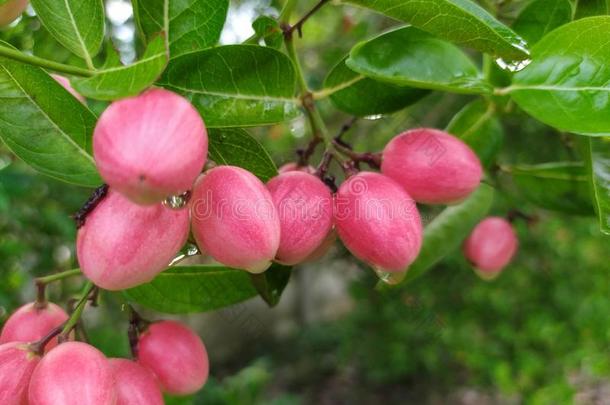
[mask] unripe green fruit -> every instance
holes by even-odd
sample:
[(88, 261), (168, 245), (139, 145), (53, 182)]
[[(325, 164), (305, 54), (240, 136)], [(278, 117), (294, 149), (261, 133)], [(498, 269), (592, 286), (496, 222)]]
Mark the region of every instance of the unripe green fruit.
[(5, 26), (11, 23), (15, 20), (24, 12), (28, 5), (28, 0), (9, 0), (4, 4), (0, 6), (0, 27)]

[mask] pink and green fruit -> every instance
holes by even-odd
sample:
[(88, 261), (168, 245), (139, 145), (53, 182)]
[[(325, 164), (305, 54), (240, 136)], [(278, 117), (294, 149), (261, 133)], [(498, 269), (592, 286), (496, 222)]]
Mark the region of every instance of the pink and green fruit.
[(153, 372), (163, 391), (175, 395), (188, 395), (196, 392), (202, 388), (207, 381), (209, 370), (209, 363), (207, 351), (202, 341), (197, 334), (183, 324), (173, 321), (162, 321), (151, 324), (145, 332), (141, 335), (138, 347), (138, 362), (144, 367)]
[(511, 261), (518, 249), (518, 239), (514, 229), (511, 223), (502, 217), (488, 217), (478, 224), (464, 243), (463, 249), (465, 257), (470, 261), (477, 271), (480, 276), (485, 279), (492, 279), (498, 276), (505, 266)]
[(227, 266), (246, 270), (252, 273), (261, 273), (270, 266), (277, 253), (280, 241), (280, 224), (277, 212), (270, 194), (263, 183), (251, 173), (241, 168), (233, 166), (218, 166), (208, 171), (198, 179), (194, 189), (191, 207), (192, 211), (192, 228), (193, 234), (200, 248), (217, 261)]
[(380, 272), (403, 273), (418, 255), (422, 242), (422, 223), (415, 203), (406, 191), (390, 178), (377, 173), (362, 172), (351, 177), (342, 184), (335, 197), (335, 225), (339, 236), (348, 250), (359, 259), (368, 263)]
[(293, 265), (303, 261), (318, 249), (333, 227), (333, 198), (329, 189), (321, 180), (313, 175), (300, 171), (290, 171), (279, 175), (270, 180), (267, 185), (279, 216), (281, 231), (280, 243), (276, 256), (278, 262), (288, 265)]
[(381, 170), (383, 174), (393, 179), (404, 188), (416, 202), (428, 204), (451, 204), (460, 202), (477, 188), (482, 176), (482, 166), (476, 154), (461, 140), (443, 131), (425, 128), (408, 131), (398, 135), (389, 142), (384, 149)]
[(169, 91), (155, 88), (138, 96), (114, 102), (105, 110), (99, 119), (93, 135), (93, 149), (96, 165), (102, 177), (110, 186), (138, 204), (147, 205), (158, 203), (170, 196), (180, 194), (191, 189), (206, 160), (208, 141), (206, 127), (198, 112), (185, 98)]
[(97, 349), (85, 343), (79, 342), (67, 342), (59, 345), (43, 357), (34, 371), (31, 378), (29, 388), (29, 405), (81, 405), (85, 404), (106, 405), (114, 405), (116, 401), (116, 394), (115, 379), (108, 359)]
[(139, 206), (111, 188), (106, 196), (88, 216), (86, 222), (79, 230), (77, 236), (77, 255), (82, 272), (99, 287), (110, 290), (120, 290), (130, 288), (152, 280), (158, 273), (164, 270), (187, 240), (189, 231), (189, 209), (172, 210), (160, 203), (152, 206)]
[(32, 374), (40, 361), (40, 357), (29, 348), (28, 345), (20, 342), (13, 342), (0, 345), (0, 404), (5, 405), (28, 405), (28, 388)]
[(117, 398), (116, 405), (164, 405), (163, 397), (154, 375), (148, 370), (134, 361), (126, 359), (113, 358), (109, 360), (110, 365), (114, 374), (114, 378), (116, 383)]

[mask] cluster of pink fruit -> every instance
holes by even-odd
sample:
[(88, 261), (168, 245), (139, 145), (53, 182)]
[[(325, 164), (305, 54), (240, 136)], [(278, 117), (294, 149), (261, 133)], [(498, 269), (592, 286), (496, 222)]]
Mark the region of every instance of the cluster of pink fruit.
[(186, 326), (174, 321), (159, 321), (146, 326), (140, 334), (136, 361), (116, 358), (108, 359), (97, 349), (85, 343), (70, 341), (58, 345), (56, 333), (68, 319), (68, 315), (57, 304), (45, 303), (29, 303), (16, 311), (7, 321), (0, 336), (0, 403), (4, 405), (53, 405), (58, 404), (71, 405), (93, 404), (100, 405), (160, 405), (164, 403), (162, 392), (177, 395), (191, 394), (202, 388), (208, 377), (209, 368), (207, 352), (200, 338)]
[[(77, 254), (82, 271), (98, 286), (112, 291), (130, 288), (151, 280), (164, 269), (188, 239), (190, 228), (201, 251), (221, 264), (255, 273), (264, 272), (274, 260), (290, 266), (319, 256), (333, 243), (335, 231), (352, 254), (369, 264), (381, 275), (402, 275), (418, 255), (422, 242), (422, 225), (416, 203), (433, 204), (454, 204), (464, 199), (478, 187), (483, 170), (476, 155), (465, 143), (449, 134), (433, 129), (410, 130), (397, 136), (385, 147), (380, 173), (362, 172), (349, 177), (335, 195), (308, 167), (285, 169), (265, 185), (249, 171), (233, 166), (216, 166), (202, 173), (206, 160), (208, 141), (205, 123), (187, 100), (167, 90), (152, 89), (139, 96), (115, 102), (108, 107), (98, 121), (93, 138), (94, 157), (100, 174), (109, 186), (108, 194), (89, 215), (78, 233)], [(495, 273), (507, 263), (516, 248), (516, 239), (502, 236), (513, 229), (481, 225), (467, 242), (466, 254), (479, 270)], [(191, 201), (178, 208), (163, 203), (176, 196), (189, 196)], [(499, 233), (501, 237), (489, 238), (492, 233)]]

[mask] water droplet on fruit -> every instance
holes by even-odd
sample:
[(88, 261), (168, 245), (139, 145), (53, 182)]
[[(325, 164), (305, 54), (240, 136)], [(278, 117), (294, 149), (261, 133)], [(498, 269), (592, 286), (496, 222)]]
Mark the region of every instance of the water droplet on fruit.
[(168, 197), (163, 201), (163, 205), (169, 208), (177, 210), (185, 207), (190, 199), (190, 190), (181, 194), (173, 196)]

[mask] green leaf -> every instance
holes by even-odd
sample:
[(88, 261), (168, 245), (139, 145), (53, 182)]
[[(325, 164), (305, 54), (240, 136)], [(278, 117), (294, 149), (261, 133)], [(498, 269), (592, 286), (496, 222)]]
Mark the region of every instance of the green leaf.
[(536, 0), (528, 4), (525, 8), (519, 15), (513, 25), (512, 28), (527, 41), (530, 46), (537, 42), (548, 33), (560, 26), (569, 23), (572, 19), (573, 8), (570, 0)]
[(605, 137), (603, 138), (592, 138), (588, 140), (589, 147), (588, 168), (592, 185), (594, 199), (593, 203), (598, 216), (601, 230), (605, 234), (610, 235), (610, 138)]
[(77, 55), (85, 59), (89, 66), (93, 66), (92, 59), (99, 51), (104, 39), (105, 22), (104, 7), (102, 0), (32, 0), (32, 4), (40, 20), (50, 33), (64, 46)]
[(473, 149), (485, 167), (491, 166), (502, 146), (504, 139), (504, 132), (500, 123), (495, 114), (495, 108), (494, 104), (488, 103), (481, 99), (477, 99), (464, 107), (461, 111), (456, 114), (447, 127), (446, 131), (459, 137)]
[(282, 293), (289, 281), (291, 273), (291, 267), (284, 266), (274, 263), (268, 270), (260, 274), (251, 274), (251, 280), (253, 285), (256, 289), (263, 300), (271, 307), (276, 306), (279, 302)]
[(535, 165), (520, 165), (507, 168), (525, 199), (543, 208), (578, 215), (589, 215), (593, 214), (588, 178), (584, 164), (580, 162), (555, 162)]
[(347, 2), (371, 9), (388, 16), (411, 24), (440, 38), (477, 49), (484, 52), (510, 60), (519, 60), (527, 57), (527, 52), (524, 48), (524, 41), (510, 29), (498, 21), (477, 4), (468, 0), (347, 0)]
[(610, 14), (610, 0), (578, 0), (574, 19), (578, 19), (592, 16), (601, 15), (605, 15)]
[(123, 66), (116, 51), (110, 47), (105, 65), (102, 69), (97, 71), (93, 77), (73, 79), (71, 83), (77, 91), (87, 97), (102, 100), (113, 100), (137, 95), (150, 86), (159, 78), (168, 62), (168, 54), (165, 48), (165, 42), (163, 36), (159, 36), (150, 43), (141, 59), (128, 66)]
[(277, 175), (277, 169), (273, 161), (268, 153), (261, 144), (244, 130), (239, 128), (226, 128), (222, 129), (212, 129), (208, 131), (209, 144), (208, 146), (210, 159), (221, 165), (231, 165), (241, 167), (251, 172), (264, 182)]
[(181, 266), (173, 267), (161, 273), (149, 283), (124, 291), (127, 297), (146, 307), (162, 312), (176, 314), (202, 312), (221, 308), (247, 300), (257, 295), (257, 291), (251, 284), (249, 274), (242, 270), (232, 269), (221, 266), (207, 265), (199, 265), (195, 266)]
[(277, 20), (277, 19), (264, 15), (259, 17), (252, 23), (252, 27), (259, 38), (263, 39), (266, 45), (276, 49), (280, 48), (283, 42), (283, 33)]
[(0, 133), (0, 137), (11, 150), (16, 155), (41, 173), (69, 183), (85, 186), (98, 186), (102, 181), (98, 175), (91, 152), (92, 143), (91, 138), (97, 118), (85, 107), (42, 69), (0, 57)]
[(282, 53), (274, 49), (253, 45), (229, 45), (187, 54), (171, 59), (168, 67), (159, 83), (164, 87), (182, 94), (189, 99), (202, 115), (208, 127), (227, 127), (264, 125), (285, 121), (298, 115), (298, 100), (294, 97), (296, 84), (295, 72), (292, 62)]
[(456, 92), (461, 93), (486, 93), (490, 91), (490, 86), (486, 83), (475, 65), (460, 49), (453, 45), (430, 35), (413, 27), (403, 27), (381, 35), (368, 41), (362, 42), (353, 48), (346, 63), (349, 68), (367, 77), (397, 85)]
[(610, 48), (607, 44), (610, 33), (610, 17), (592, 17), (573, 22), (558, 28), (547, 35), (532, 48), (532, 62), (515, 76), (513, 85), (505, 89), (503, 93), (510, 93), (519, 106), (535, 118), (549, 125), (565, 131), (594, 136), (610, 134)]
[(410, 267), (402, 284), (408, 283), (422, 275), (454, 250), (458, 248), (471, 231), (487, 214), (493, 201), (494, 189), (488, 185), (482, 183), (465, 201), (458, 205), (448, 207), (444, 210), (431, 222), (425, 228), (422, 248), (418, 257)]
[(345, 64), (345, 58), (333, 68), (325, 80), (323, 92), (329, 93), (333, 104), (342, 111), (358, 116), (364, 116), (391, 113), (406, 107), (418, 101), (429, 93), (424, 90), (384, 83), (368, 78), (349, 69)]
[[(136, 22), (143, 39), (150, 41), (154, 39), (155, 35), (163, 31), (167, 33), (170, 51), (170, 55), (174, 57), (187, 53), (202, 50), (214, 46), (218, 41), (227, 15), (229, 0), (132, 0)], [(164, 11), (166, 6), (169, 19), (167, 27), (164, 20)]]

